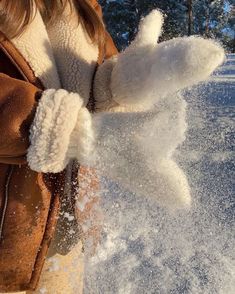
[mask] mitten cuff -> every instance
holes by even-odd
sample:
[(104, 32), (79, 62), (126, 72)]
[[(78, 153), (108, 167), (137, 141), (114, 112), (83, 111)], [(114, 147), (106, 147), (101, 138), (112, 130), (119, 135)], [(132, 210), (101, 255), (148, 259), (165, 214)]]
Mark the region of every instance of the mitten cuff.
[(59, 172), (63, 170), (69, 162), (70, 158), (68, 155), (68, 151), (71, 139), (72, 132), (76, 125), (79, 111), (82, 107), (83, 102), (80, 96), (74, 93), (69, 93), (65, 90), (57, 90), (51, 89), (43, 92), (43, 94), (39, 102), (34, 120), (30, 130), (30, 140), (31, 144), (28, 150), (27, 158), (30, 168), (39, 172)]
[(94, 84), (94, 96), (96, 104), (96, 112), (105, 111), (107, 111), (119, 105), (112, 99), (112, 94), (110, 86), (111, 82), (111, 77), (113, 69), (117, 62), (117, 56), (114, 56), (114, 57), (107, 59), (103, 64), (98, 67), (95, 77)]
[[(141, 112), (147, 109), (140, 105), (136, 105), (135, 103), (126, 105), (122, 105), (117, 102), (113, 99), (113, 96), (111, 88), (112, 80), (112, 76), (113, 70), (116, 65), (118, 61), (119, 56), (114, 56), (114, 57), (107, 59), (103, 64), (99, 66), (95, 76), (94, 85), (94, 96), (96, 104), (95, 105), (95, 112), (102, 112), (106, 111), (111, 112)], [(120, 82), (116, 81), (116, 83), (122, 88), (124, 85)]]

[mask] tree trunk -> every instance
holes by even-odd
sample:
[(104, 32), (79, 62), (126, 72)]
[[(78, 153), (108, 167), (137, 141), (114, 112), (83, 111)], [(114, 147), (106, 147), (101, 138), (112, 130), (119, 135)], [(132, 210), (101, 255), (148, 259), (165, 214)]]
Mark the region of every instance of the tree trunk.
[(205, 27), (205, 36), (208, 37), (209, 37), (209, 9), (206, 9), (206, 14), (205, 18), (206, 16)]
[(188, 12), (188, 36), (192, 35), (193, 18), (192, 4), (192, 0), (187, 0)]

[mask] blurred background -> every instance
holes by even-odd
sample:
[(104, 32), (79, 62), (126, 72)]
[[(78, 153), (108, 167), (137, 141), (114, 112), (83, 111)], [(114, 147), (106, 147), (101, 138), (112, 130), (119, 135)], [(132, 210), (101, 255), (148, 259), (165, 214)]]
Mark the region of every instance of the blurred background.
[(99, 2), (103, 8), (105, 22), (109, 31), (114, 39), (119, 50), (124, 49), (134, 37), (137, 31), (140, 18), (149, 13), (152, 9), (157, 8), (162, 10), (165, 16), (164, 34), (163, 32), (162, 40), (166, 40), (175, 37), (187, 35), (201, 35), (205, 37), (211, 37), (219, 39), (229, 53), (235, 53), (235, 0), (99, 0)]

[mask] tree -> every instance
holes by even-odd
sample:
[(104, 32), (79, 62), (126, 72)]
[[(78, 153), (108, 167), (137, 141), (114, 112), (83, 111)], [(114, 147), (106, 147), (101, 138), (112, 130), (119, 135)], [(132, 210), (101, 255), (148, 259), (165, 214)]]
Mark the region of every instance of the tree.
[(228, 21), (228, 13), (225, 9), (226, 0), (198, 0), (196, 1), (195, 1), (193, 6), (195, 18), (194, 19), (194, 33), (202, 35), (208, 37), (214, 37), (219, 38), (221, 37), (223, 33), (223, 29)]

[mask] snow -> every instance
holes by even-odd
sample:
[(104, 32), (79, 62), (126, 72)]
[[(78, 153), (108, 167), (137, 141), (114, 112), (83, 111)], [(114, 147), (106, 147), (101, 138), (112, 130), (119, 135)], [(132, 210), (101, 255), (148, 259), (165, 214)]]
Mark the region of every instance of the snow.
[(107, 293), (131, 293), (188, 293), (199, 294), (210, 293), (233, 294), (235, 289), (234, 220), (234, 188), (233, 184), (234, 174), (234, 133), (235, 55), (229, 55), (227, 61), (208, 82), (188, 90), (183, 93), (188, 105), (187, 117), (188, 129), (186, 140), (178, 149), (174, 158), (183, 169), (189, 179), (193, 201), (191, 210), (187, 211), (183, 210), (173, 214), (157, 205), (155, 200), (146, 196), (139, 196), (126, 191), (115, 183), (103, 178), (103, 185), (102, 208), (105, 217), (101, 243), (97, 249), (97, 253), (91, 258), (87, 258), (86, 264), (84, 293), (90, 294)]

